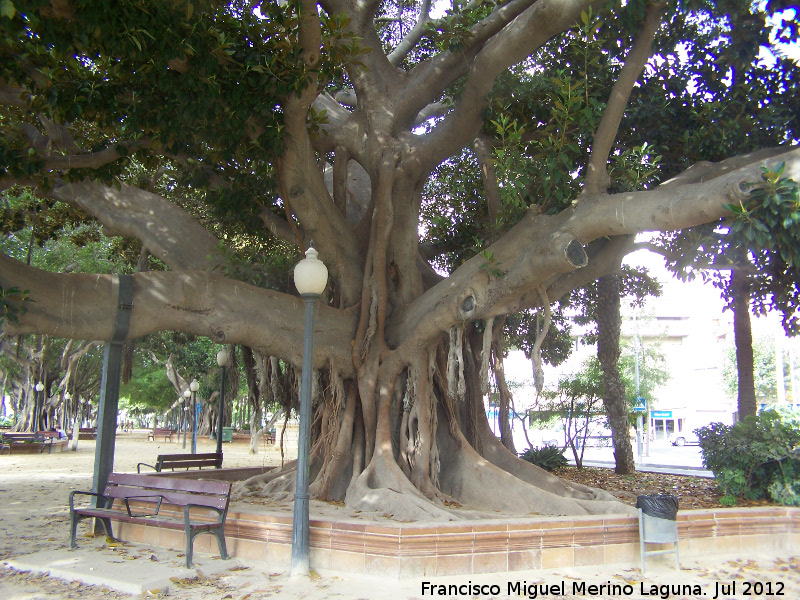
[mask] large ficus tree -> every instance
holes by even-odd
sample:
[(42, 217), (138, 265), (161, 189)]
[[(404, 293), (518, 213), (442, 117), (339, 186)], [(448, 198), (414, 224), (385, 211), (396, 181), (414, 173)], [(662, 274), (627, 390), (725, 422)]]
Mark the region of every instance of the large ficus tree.
[[(713, 104), (724, 101), (724, 80), (739, 63), (738, 43), (767, 44), (765, 15), (743, 2), (591, 2), (587, 0), (519, 0), (458, 4), (439, 20), (430, 18), (431, 2), (308, 0), (273, 3), (198, 0), (94, 2), (86, 0), (2, 0), (0, 22), (0, 186), (11, 193), (16, 185), (34, 188), (42, 211), (65, 207), (103, 224), (105, 233), (137, 239), (165, 268), (134, 273), (129, 338), (171, 328), (244, 347), (295, 366), (301, 363), (304, 306), (288, 285), (271, 285), (258, 275), (292, 254), (298, 259), (312, 239), (331, 276), (316, 319), (312, 495), (407, 518), (456, 513), (464, 508), (522, 513), (575, 514), (625, 510), (606, 493), (562, 481), (518, 459), (491, 434), (484, 411), (492, 342), (505, 316), (541, 308), (618, 267), (636, 232), (678, 230), (728, 217), (726, 206), (748, 198), (741, 184), (758, 180), (760, 166), (784, 161), (795, 178), (800, 152), (791, 145), (797, 78), (783, 59), (764, 84), (774, 96), (748, 107), (742, 123), (771, 132), (762, 150), (744, 155), (733, 152), (694, 166), (684, 159), (691, 144), (714, 144)], [(118, 306), (115, 276), (46, 272), (0, 256), (0, 286), (30, 291), (27, 313), (4, 329), (8, 335), (39, 332), (89, 340), (109, 340)], [(641, 139), (662, 145), (661, 185), (621, 185), (652, 162)], [(292, 490), (293, 471), (289, 468), (245, 486), (266, 493)], [(465, 158), (480, 174), (472, 188), (458, 181), (467, 171), (445, 167)], [(443, 217), (452, 223), (450, 240), (420, 238), (441, 230)], [(439, 174), (441, 194), (426, 194), (432, 173)], [(456, 195), (469, 213), (453, 210)]]

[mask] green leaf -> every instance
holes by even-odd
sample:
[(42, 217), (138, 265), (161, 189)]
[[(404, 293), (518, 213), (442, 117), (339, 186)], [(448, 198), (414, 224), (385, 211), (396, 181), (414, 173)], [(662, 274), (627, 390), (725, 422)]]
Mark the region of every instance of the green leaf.
[(13, 19), (16, 14), (16, 10), (14, 4), (9, 0), (3, 0), (0, 3), (0, 16), (5, 17), (9, 19)]

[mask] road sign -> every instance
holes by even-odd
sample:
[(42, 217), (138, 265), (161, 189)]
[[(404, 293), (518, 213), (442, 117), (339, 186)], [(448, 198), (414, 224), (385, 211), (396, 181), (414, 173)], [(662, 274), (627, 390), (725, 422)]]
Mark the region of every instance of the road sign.
[(636, 399), (636, 402), (633, 407), (633, 411), (636, 412), (646, 412), (646, 403), (645, 398), (640, 397)]

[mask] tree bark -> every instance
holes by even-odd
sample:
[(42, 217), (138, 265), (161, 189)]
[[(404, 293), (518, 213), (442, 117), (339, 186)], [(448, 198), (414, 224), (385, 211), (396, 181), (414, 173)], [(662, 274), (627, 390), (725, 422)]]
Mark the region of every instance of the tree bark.
[(738, 416), (740, 420), (748, 416), (755, 416), (757, 412), (757, 401), (755, 392), (753, 343), (750, 316), (750, 278), (739, 269), (733, 268), (731, 275), (731, 291), (732, 295), (731, 304), (734, 320), (734, 338), (735, 342), (738, 382)]
[(597, 355), (603, 372), (604, 393), (603, 402), (612, 434), (615, 462), (615, 471), (620, 474), (632, 474), (635, 470), (635, 463), (629, 433), (630, 426), (625, 398), (625, 387), (619, 372), (618, 363), (620, 354), (619, 343), (621, 326), (619, 276), (612, 274), (600, 278), (597, 283), (598, 296), (597, 311), (598, 345)]
[[(491, 351), (493, 363), (492, 369), (495, 374), (495, 378), (499, 400), (498, 421), (501, 441), (506, 448), (512, 453), (517, 454), (513, 438), (512, 422), (514, 417), (513, 413), (512, 395), (508, 387), (505, 374), (502, 345), (502, 341), (498, 339), (493, 342)], [(502, 322), (498, 327), (502, 330)]]

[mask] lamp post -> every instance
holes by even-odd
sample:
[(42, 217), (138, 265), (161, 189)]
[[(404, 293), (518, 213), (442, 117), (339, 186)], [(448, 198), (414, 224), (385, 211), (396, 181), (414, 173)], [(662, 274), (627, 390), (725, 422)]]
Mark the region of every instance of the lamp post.
[(188, 403), (191, 393), (189, 389), (186, 389), (183, 393), (184, 398), (183, 403), (183, 449), (187, 448), (186, 447), (186, 443), (188, 424)]
[(70, 423), (69, 419), (72, 417), (72, 407), (70, 402), (71, 398), (71, 395), (68, 391), (64, 391), (64, 401), (65, 411), (63, 427), (65, 431)]
[(193, 423), (191, 453), (196, 454), (197, 444), (197, 392), (199, 389), (199, 384), (196, 379), (193, 379), (189, 387), (191, 392), (192, 402)]
[(304, 339), (301, 384), (297, 469), (293, 519), (291, 565), (290, 575), (308, 575), (310, 570), (309, 557), (309, 469), (312, 371), (313, 367), (313, 324), (315, 304), (326, 286), (328, 273), (326, 266), (317, 258), (318, 254), (311, 241), (309, 249), (305, 252), (306, 257), (295, 266), (294, 277), (296, 287), (305, 303)]
[(40, 403), (43, 408), (43, 402), (40, 402), (40, 396), (44, 389), (44, 384), (40, 381), (36, 383), (35, 388), (36, 393), (35, 396), (35, 407), (33, 428), (34, 432), (38, 432), (40, 427)]
[(224, 348), (217, 353), (217, 362), (221, 369), (221, 386), (218, 404), (217, 429), (216, 434), (216, 452), (222, 455), (222, 443), (224, 419), (224, 404), (225, 382), (225, 372), (230, 360), (230, 355), (227, 348)]

